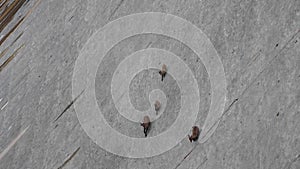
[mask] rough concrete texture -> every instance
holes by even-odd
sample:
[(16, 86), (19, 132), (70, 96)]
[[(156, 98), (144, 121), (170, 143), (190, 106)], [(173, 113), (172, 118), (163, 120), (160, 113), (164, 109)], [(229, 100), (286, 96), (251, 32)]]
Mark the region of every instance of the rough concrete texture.
[[(0, 73), (0, 113), (0, 152), (4, 151), (10, 144), (26, 127), (30, 126), (24, 134), (0, 161), (0, 169), (41, 168), (97, 168), (106, 169), (126, 168), (195, 169), (206, 168), (251, 169), (256, 168), (271, 169), (300, 169), (300, 163), (300, 0), (203, 0), (194, 1), (180, 0), (120, 0), (114, 1), (100, 0), (49, 0), (41, 2), (31, 14), (0, 47), (1, 53), (23, 32), (22, 36), (14, 43), (0, 60), (0, 65), (21, 45), (26, 44), (13, 59)], [(209, 38), (220, 56), (224, 66), (227, 83), (226, 111), (216, 131), (210, 139), (204, 144), (191, 143), (186, 139), (169, 151), (158, 156), (142, 159), (133, 159), (117, 156), (102, 149), (90, 139), (80, 126), (72, 102), (72, 73), (75, 61), (84, 44), (94, 32), (112, 20), (130, 14), (149, 11), (169, 13), (184, 18), (199, 27)], [(104, 107), (112, 102), (108, 88), (113, 73), (122, 58), (136, 51), (150, 46), (168, 50), (182, 58), (192, 70), (200, 87), (199, 91), (201, 100), (197, 123), (202, 124), (206, 117), (210, 102), (210, 81), (204, 66), (200, 60), (195, 59), (195, 54), (185, 45), (169, 37), (148, 34), (131, 37), (122, 41), (112, 49), (99, 67), (96, 82), (96, 93), (99, 105)], [(154, 70), (139, 72), (130, 85), (130, 96), (137, 109), (144, 110), (150, 105), (145, 98), (152, 89), (160, 88), (170, 97), (165, 113), (156, 121), (151, 134), (155, 135), (165, 130), (173, 123), (177, 115), (180, 90), (170, 75), (164, 83), (153, 80)], [(122, 133), (132, 137), (144, 137), (139, 125), (125, 119), (115, 111), (103, 114), (109, 124)], [(17, 12), (15, 16), (20, 16), (36, 2), (31, 0)], [(7, 33), (6, 28), (1, 34)]]

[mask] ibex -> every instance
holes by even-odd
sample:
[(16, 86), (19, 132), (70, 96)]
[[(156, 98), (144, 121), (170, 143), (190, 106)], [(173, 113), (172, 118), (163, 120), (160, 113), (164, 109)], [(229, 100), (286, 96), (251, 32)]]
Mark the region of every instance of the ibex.
[(150, 127), (150, 123), (151, 124), (149, 116), (144, 116), (143, 122), (141, 124), (142, 127), (143, 125), (145, 137), (147, 137), (147, 134)]
[(157, 116), (159, 110), (161, 106), (161, 103), (159, 101), (155, 101), (154, 105), (156, 113)]
[(200, 131), (198, 127), (197, 126), (193, 126), (192, 129), (192, 135), (190, 136), (189, 134), (188, 137), (190, 141), (190, 142), (195, 141), (197, 141), (200, 134)]
[(162, 68), (159, 72), (159, 74), (160, 74), (162, 78), (161, 79), (162, 82), (163, 80), (166, 75), (167, 71), (166, 65), (164, 64), (163, 63)]

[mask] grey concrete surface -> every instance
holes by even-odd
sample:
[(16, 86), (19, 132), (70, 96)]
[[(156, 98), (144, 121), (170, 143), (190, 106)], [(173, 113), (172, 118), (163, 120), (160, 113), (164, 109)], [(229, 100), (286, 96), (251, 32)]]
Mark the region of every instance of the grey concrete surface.
[[(94, 168), (109, 169), (124, 168), (195, 169), (206, 168), (251, 169), (255, 168), (270, 169), (300, 169), (300, 22), (300, 1), (294, 0), (247, 0), (201, 0), (197, 1), (177, 0), (162, 1), (138, 0), (102, 1), (90, 0), (47, 0), (40, 3), (30, 16), (0, 48), (1, 52), (24, 30), (23, 36), (11, 47), (16, 49), (24, 42), (25, 46), (0, 74), (0, 108), (7, 104), (0, 112), (0, 153), (29, 125), (30, 126), (26, 132), (0, 161), (0, 169), (34, 168)], [(73, 106), (68, 107), (72, 100), (72, 75), (75, 61), (84, 44), (94, 32), (109, 22), (120, 17), (139, 12), (148, 12), (151, 11), (169, 13), (184, 18), (200, 28), (212, 42), (223, 62), (227, 83), (227, 94), (226, 111), (216, 131), (205, 144), (189, 143), (187, 138), (168, 152), (155, 157), (140, 159), (131, 159), (114, 155), (102, 149), (90, 139), (80, 126)], [(119, 43), (108, 53), (98, 71), (96, 81), (96, 93), (98, 102), (105, 110), (105, 105), (112, 104), (107, 88), (113, 73), (122, 58), (135, 51), (149, 47), (165, 49), (174, 53), (184, 60), (194, 73), (198, 83), (201, 100), (197, 123), (203, 124), (210, 104), (210, 81), (204, 66), (187, 46), (169, 37), (147, 34), (128, 38)], [(131, 97), (135, 106), (142, 110), (149, 106), (144, 98), (152, 88), (160, 88), (171, 96), (166, 111), (160, 119), (156, 121), (151, 134), (155, 135), (167, 129), (177, 117), (179, 90), (171, 77), (167, 77), (164, 84), (152, 80), (153, 70), (138, 73), (130, 85)], [(142, 129), (138, 125), (123, 118), (115, 111), (103, 114), (109, 124), (122, 133), (132, 137), (143, 137)], [(29, 1), (24, 10), (35, 1)], [(7, 54), (14, 53), (12, 48)], [(239, 100), (231, 105), (235, 98)], [(1, 64), (4, 58), (0, 58)]]

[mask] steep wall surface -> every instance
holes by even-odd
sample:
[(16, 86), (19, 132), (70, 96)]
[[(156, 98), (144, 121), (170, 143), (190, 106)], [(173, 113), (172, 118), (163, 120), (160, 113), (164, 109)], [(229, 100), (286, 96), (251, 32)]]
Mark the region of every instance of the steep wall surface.
[[(99, 0), (51, 0), (43, 1), (1, 0), (0, 36), (0, 169), (81, 168), (121, 169), (126, 168), (195, 169), (206, 168), (251, 169), (255, 168), (300, 169), (300, 0), (247, 0), (201, 0), (197, 1), (177, 0), (160, 1), (156, 0), (119, 0), (115, 1)], [(75, 62), (83, 47), (94, 33), (109, 22), (127, 15), (142, 12), (160, 12), (172, 14), (185, 19), (195, 25), (203, 31), (211, 42), (219, 55), (224, 67), (227, 93), (226, 98), (225, 111), (215, 132), (205, 143), (190, 143), (187, 137), (169, 151), (154, 157), (138, 159), (128, 158), (112, 154), (101, 148), (88, 136), (79, 123), (73, 103), (83, 101), (72, 97), (72, 78)], [(98, 70), (95, 82), (95, 92), (98, 103), (108, 124), (117, 131), (127, 136), (140, 138), (144, 135), (139, 124), (130, 121), (118, 114), (110, 94), (110, 85), (113, 73), (123, 58), (134, 52), (151, 47), (167, 50), (177, 55), (190, 67), (199, 86), (200, 99), (199, 112), (196, 122), (202, 128), (209, 110), (211, 95), (210, 79), (204, 64), (196, 58), (196, 54), (189, 47), (173, 38), (155, 34), (143, 34), (126, 38), (111, 49), (106, 55)], [(155, 68), (139, 72), (133, 79), (129, 87), (131, 103), (139, 110), (145, 110), (151, 106), (148, 100), (149, 93), (154, 89), (160, 89), (166, 94), (168, 101), (163, 114), (153, 124), (149, 136), (154, 136), (167, 130), (175, 121), (180, 109), (180, 89), (175, 79), (168, 75), (162, 84)]]

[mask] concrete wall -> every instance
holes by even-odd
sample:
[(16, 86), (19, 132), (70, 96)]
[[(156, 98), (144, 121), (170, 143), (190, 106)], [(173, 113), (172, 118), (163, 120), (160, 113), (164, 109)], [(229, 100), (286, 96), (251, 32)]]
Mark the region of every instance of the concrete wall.
[[(251, 169), (255, 168), (290, 169), (300, 168), (300, 27), (300, 1), (294, 0), (246, 0), (171, 0), (167, 1), (141, 0), (100, 1), (92, 0), (48, 0), (41, 2), (24, 22), (0, 47), (0, 52), (6, 49), (21, 32), (25, 33), (11, 46), (4, 57), (0, 59), (1, 65), (21, 45), (26, 44), (13, 59), (0, 73), (0, 108), (7, 104), (0, 112), (0, 152), (4, 151), (17, 136), (28, 126), (29, 127), (24, 134), (0, 161), (0, 169), (41, 168), (99, 168), (103, 169), (128, 168), (159, 168), (163, 169), (176, 168), (206, 168)], [(210, 139), (204, 144), (191, 143), (186, 139), (169, 151), (158, 156), (142, 159), (133, 159), (117, 156), (102, 149), (89, 138), (79, 123), (72, 102), (72, 75), (75, 62), (83, 46), (94, 32), (112, 20), (130, 14), (149, 11), (169, 13), (184, 18), (199, 27), (209, 38), (220, 56), (224, 66), (228, 89), (226, 107), (228, 111), (224, 114), (216, 131)], [(118, 58), (149, 46), (168, 50), (180, 56), (192, 67), (200, 87), (201, 102), (197, 123), (202, 124), (206, 117), (210, 101), (210, 82), (204, 66), (201, 62), (192, 59), (194, 54), (191, 50), (174, 39), (157, 35), (141, 35), (126, 39), (114, 47), (103, 64), (110, 65), (104, 70), (100, 66), (96, 80), (97, 96), (105, 98), (106, 91), (102, 87), (109, 83), (110, 75), (104, 72), (114, 71)], [(152, 134), (164, 131), (172, 124), (176, 117), (179, 90), (170, 78), (165, 84), (151, 80), (152, 70), (139, 73), (130, 86), (132, 103), (141, 109), (150, 105), (142, 98), (148, 94), (143, 92), (142, 88), (150, 89), (156, 87), (170, 93), (170, 104), (163, 120), (157, 121)], [(138, 125), (122, 118), (115, 112), (104, 114), (109, 124), (121, 133), (136, 137), (143, 137), (142, 129)], [(29, 1), (14, 17), (21, 16), (32, 7), (35, 1)], [(110, 96), (103, 100), (103, 106), (110, 104)], [(13, 27), (9, 25), (2, 33)]]

